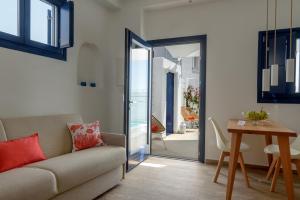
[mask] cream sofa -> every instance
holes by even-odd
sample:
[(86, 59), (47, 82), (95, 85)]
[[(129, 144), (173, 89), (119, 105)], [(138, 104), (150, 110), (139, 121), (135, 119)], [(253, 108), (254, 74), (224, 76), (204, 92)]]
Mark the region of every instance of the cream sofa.
[(80, 115), (59, 115), (57, 116), (31, 117), (24, 118), (6, 119), (0, 119), (0, 141), (5, 141), (30, 135), (35, 132), (39, 132), (40, 142), (41, 146), (48, 160), (27, 165), (23, 167), (0, 173), (0, 200), (90, 200), (100, 195), (118, 184), (124, 175), (126, 158), (125, 141), (124, 135), (103, 133), (103, 139), (107, 146), (99, 147), (71, 153), (72, 147), (72, 140), (67, 127), (67, 122), (82, 122)]

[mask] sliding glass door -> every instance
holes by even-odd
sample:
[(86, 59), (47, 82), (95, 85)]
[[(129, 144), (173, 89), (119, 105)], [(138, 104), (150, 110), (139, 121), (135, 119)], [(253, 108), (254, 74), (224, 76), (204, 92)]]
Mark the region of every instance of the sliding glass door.
[(126, 52), (125, 58), (126, 62), (125, 79), (125, 118), (124, 127), (127, 138), (127, 156), (128, 158), (127, 169), (130, 170), (146, 159), (150, 152), (150, 141), (151, 107), (151, 57), (152, 50), (150, 46), (142, 39), (129, 30), (126, 30)]

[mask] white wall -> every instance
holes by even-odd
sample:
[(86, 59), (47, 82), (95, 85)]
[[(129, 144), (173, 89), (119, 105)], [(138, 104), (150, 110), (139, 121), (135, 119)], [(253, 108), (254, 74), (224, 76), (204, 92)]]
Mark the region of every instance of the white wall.
[[(185, 90), (189, 87), (187, 86), (192, 86), (195, 88), (199, 88), (199, 77), (200, 77), (199, 73), (197, 73), (193, 72), (193, 57), (187, 57), (182, 59), (182, 80), (183, 78), (182, 92), (187, 91)], [(183, 105), (185, 105), (184, 103)]]
[[(258, 0), (227, 0), (214, 3), (208, 3), (204, 5), (195, 5), (190, 7), (186, 7), (155, 11), (147, 11), (144, 17), (145, 37), (149, 39), (167, 38), (181, 36), (207, 34), (208, 39), (207, 44), (207, 93), (206, 102), (207, 116), (214, 116), (220, 123), (223, 130), (226, 130), (226, 123), (229, 118), (240, 117), (240, 112), (252, 109), (259, 109), (261, 105), (256, 104), (257, 55), (258, 31), (265, 29), (265, 15), (266, 1)], [(285, 124), (292, 129), (300, 131), (300, 105), (294, 105), (264, 104), (265, 109), (271, 113), (271, 118), (279, 121)], [(246, 154), (246, 162), (253, 164), (265, 164), (266, 160), (263, 151), (263, 146), (264, 142), (263, 137), (246, 136), (243, 140), (252, 146), (252, 150)], [(215, 137), (209, 124), (207, 122), (206, 133), (206, 158), (211, 159), (218, 159), (219, 153), (215, 148)], [(289, 6), (287, 1), (279, 1), (279, 27), (284, 28), (288, 27)], [(295, 24), (300, 26), (300, 12), (295, 12)], [(300, 10), (300, 1), (295, 1), (295, 11)]]
[(167, 73), (174, 73), (174, 85), (175, 89), (174, 94), (174, 130), (176, 133), (179, 129), (179, 126), (183, 118), (180, 116), (181, 108), (181, 104), (182, 94), (180, 89), (181, 87), (181, 66), (176, 64), (169, 60), (162, 57), (156, 57), (153, 59), (152, 80), (152, 113), (166, 128), (166, 107), (167, 79)]
[(152, 113), (165, 127), (166, 125), (166, 74), (168, 73), (168, 69), (165, 69), (164, 64), (166, 59), (161, 57), (157, 57), (153, 59), (153, 68), (152, 73), (153, 71), (152, 80)]
[(93, 0), (83, 1), (79, 0), (75, 0), (75, 47), (68, 50), (68, 61), (66, 62), (30, 54), (3, 48), (0, 48), (0, 118), (9, 117), (15, 117), (37, 115), (44, 115), (68, 113), (81, 113), (86, 121), (100, 119), (102, 123), (103, 129), (107, 129), (106, 104), (108, 102), (105, 97), (108, 91), (105, 90), (104, 84), (106, 81), (104, 76), (106, 63), (106, 59), (100, 59), (96, 69), (100, 74), (97, 78), (98, 88), (94, 89), (87, 88), (83, 89), (77, 85), (77, 67), (79, 51), (80, 46), (85, 42), (94, 43), (100, 50), (99, 58), (106, 58), (106, 29), (108, 21), (108, 13)]

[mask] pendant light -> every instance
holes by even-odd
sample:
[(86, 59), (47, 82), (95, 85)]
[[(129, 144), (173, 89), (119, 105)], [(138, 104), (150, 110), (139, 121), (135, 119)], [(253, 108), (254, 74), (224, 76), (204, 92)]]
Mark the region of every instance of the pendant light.
[(293, 40), (293, 22), (293, 0), (291, 0), (291, 8), (290, 25), (290, 46), (289, 59), (286, 60), (286, 82), (294, 82), (295, 80), (295, 59), (292, 58)]
[(271, 64), (271, 86), (278, 86), (279, 67), (279, 65), (275, 62), (277, 61), (276, 57), (277, 51), (277, 0), (275, 0), (275, 22), (274, 39), (274, 62), (272, 66)]
[(268, 66), (268, 50), (269, 32), (269, 0), (267, 0), (267, 12), (266, 29), (266, 35), (265, 39), (266, 43), (265, 54), (265, 67), (262, 72), (262, 90), (264, 92), (269, 92), (270, 90), (270, 70)]

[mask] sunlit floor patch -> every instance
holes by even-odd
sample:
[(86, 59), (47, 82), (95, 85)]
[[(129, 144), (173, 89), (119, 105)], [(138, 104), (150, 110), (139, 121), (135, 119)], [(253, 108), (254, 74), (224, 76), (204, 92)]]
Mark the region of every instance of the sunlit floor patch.
[(156, 168), (163, 168), (167, 166), (165, 165), (160, 164), (148, 163), (145, 162), (140, 164), (142, 166)]

